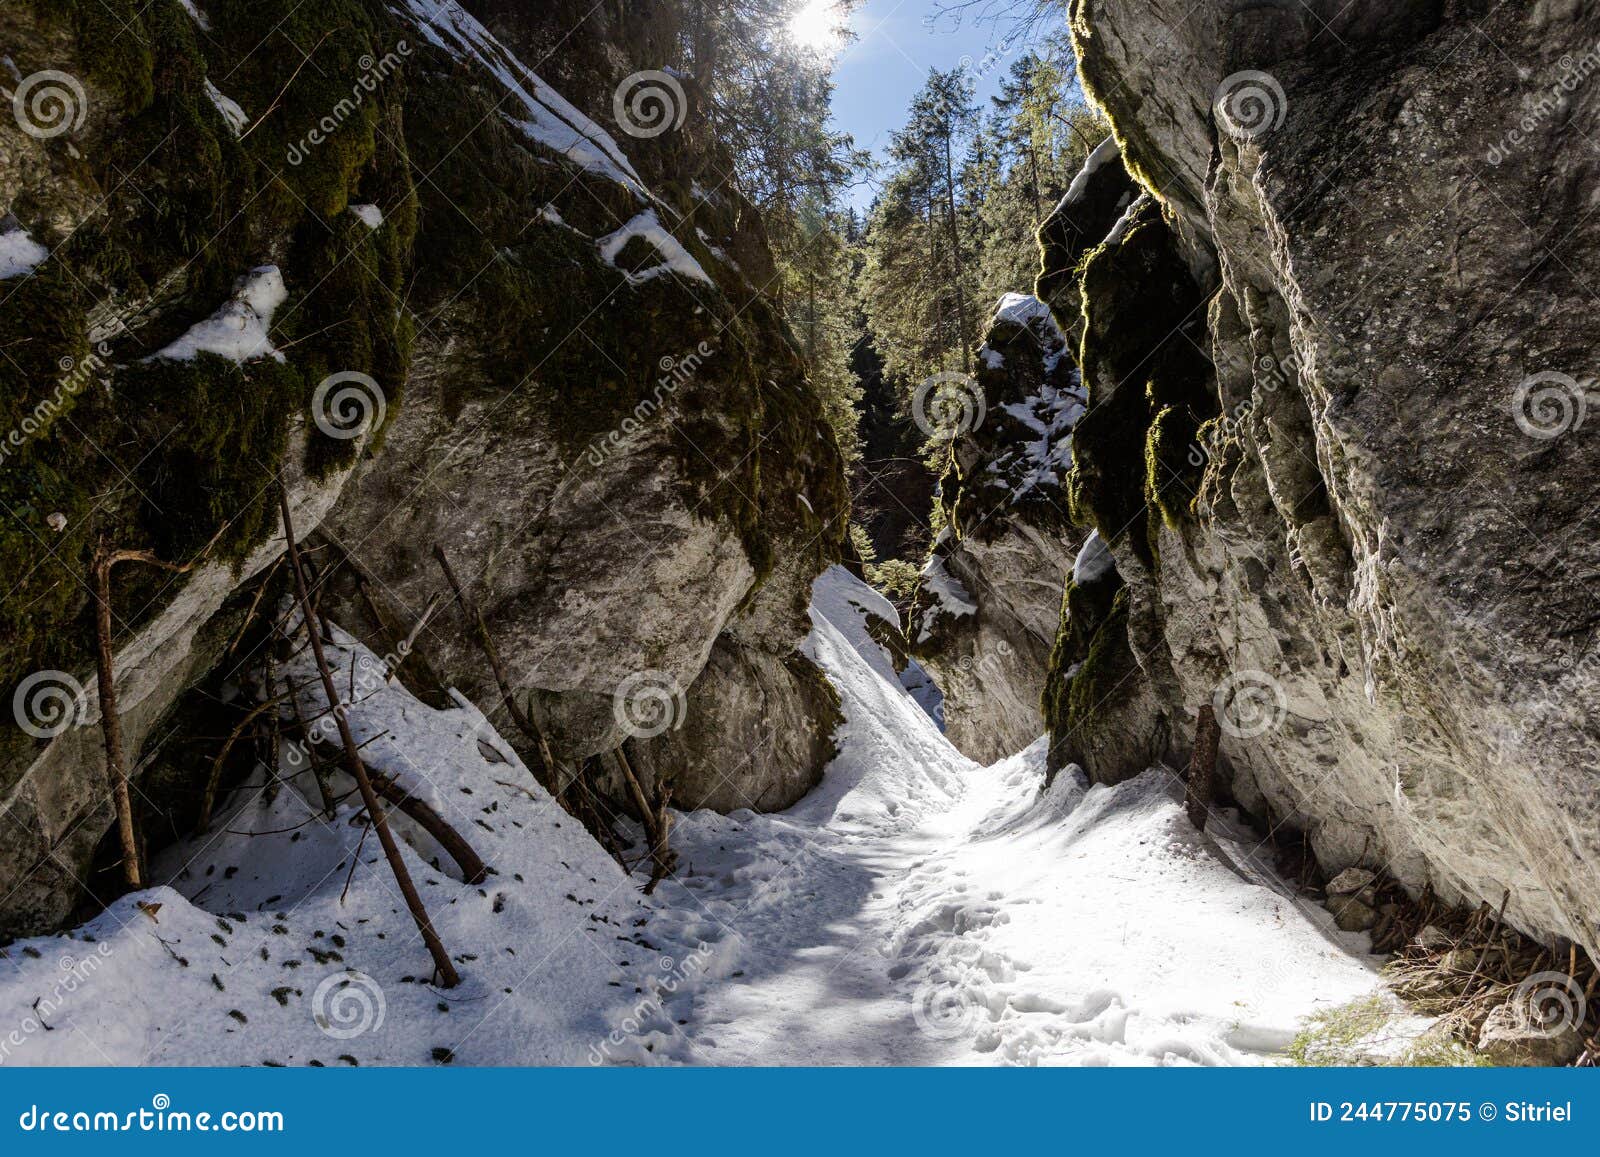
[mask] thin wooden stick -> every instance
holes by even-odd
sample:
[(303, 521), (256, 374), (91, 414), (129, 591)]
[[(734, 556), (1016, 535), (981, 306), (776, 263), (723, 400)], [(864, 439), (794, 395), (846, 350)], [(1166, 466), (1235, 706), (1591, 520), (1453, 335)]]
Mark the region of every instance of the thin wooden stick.
[(1509, 900), (1509, 889), (1505, 889), (1500, 907), (1494, 918), (1489, 935), (1484, 947), (1479, 953), (1473, 970), (1467, 982), (1467, 986), (1469, 990), (1477, 978), (1493, 946), (1495, 940)]
[(176, 573), (183, 573), (193, 568), (208, 552), (221, 534), (220, 530), (199, 554), (187, 564), (174, 564), (162, 560), (149, 550), (112, 549), (102, 540), (96, 550), (93, 563), (96, 597), (97, 684), (108, 775), (111, 779), (123, 859), (124, 880), (129, 890), (143, 888), (139, 842), (135, 824), (115, 682), (111, 601), (111, 571), (118, 563), (137, 561)]
[(412, 652), (417, 638), (443, 603), (442, 595), (436, 592), (429, 598), (422, 614), (406, 636), (397, 646), (396, 659), (388, 680), (392, 683), (398, 675), (400, 668)]
[(415, 822), (437, 842), (459, 867), (466, 883), (474, 885), (481, 884), (487, 877), (487, 867), (467, 840), (429, 804), (412, 794), (392, 779), (374, 769), (368, 768), (368, 774), (377, 792)]
[(554, 794), (557, 790), (558, 772), (550, 747), (542, 731), (516, 701), (512, 692), (509, 679), (495, 647), (480, 608), (458, 580), (443, 548), (436, 544), (434, 554), (462, 609), (474, 626), (478, 640), (489, 662), (504, 704), (513, 721), (526, 737), (535, 742), (545, 775), (540, 777), (542, 785)]
[(479, 855), (467, 840), (427, 802), (414, 795), (385, 773), (367, 766), (367, 773), (377, 794), (394, 805), (432, 837), (458, 865), (467, 884), (481, 884), (487, 877), (487, 869)]
[(256, 614), (263, 596), (270, 585), (270, 581), (282, 560), (281, 556), (273, 560), (267, 570), (262, 576), (254, 596), (243, 621), (233, 640), (224, 654), (230, 657), (243, 639)]
[(657, 804), (658, 828), (658, 839), (652, 850), (653, 865), (651, 878), (643, 891), (646, 896), (651, 895), (660, 881), (673, 872), (678, 858), (670, 847), (670, 837), (672, 818), (669, 808), (671, 793), (670, 784), (661, 788)]
[[(397, 643), (397, 658), (391, 669), (391, 681), (398, 676), (402, 667), (414, 657), (417, 662), (426, 695), (439, 699), (435, 706), (453, 706), (446, 691), (446, 684), (434, 669), (425, 651), (415, 650), (400, 652), (398, 645), (402, 640), (401, 632), (396, 629), (384, 611), (377, 592), (388, 589), (351, 551), (329, 534), (322, 533), (322, 541), (339, 554), (342, 566), (347, 566), (355, 575), (357, 588), (371, 616), (388, 643)], [(412, 645), (433, 614), (434, 600), (431, 596), (424, 610), (423, 626), (416, 627), (404, 642)]]
[(267, 109), (240, 135), (240, 140), (246, 138), (279, 107), (284, 96), (312, 56), (329, 37), (331, 31), (325, 33), (304, 57)]
[[(324, 814), (331, 819), (334, 815), (336, 806), (329, 783), (328, 775), (314, 746), (306, 737), (310, 736), (309, 726), (301, 715), (296, 694), (291, 689), (289, 700), (298, 727), (303, 737), (302, 746), (323, 804)], [(292, 685), (290, 680), (286, 678), (286, 684)]]
[(669, 847), (670, 817), (666, 809), (666, 801), (670, 796), (670, 789), (663, 789), (660, 807), (651, 804), (623, 749), (620, 745), (614, 752), (614, 756), (643, 820), (653, 865), (651, 878), (643, 893), (650, 896), (662, 878), (671, 873), (673, 858)]
[[(407, 869), (357, 747), (344, 711), (334, 713), (344, 750), (346, 767), (358, 785), (367, 811), (406, 904), (431, 955), (442, 987), (452, 988), (459, 984), (460, 978), (432, 923)], [(279, 500), (288, 557), (302, 614), (302, 619), (330, 708), (336, 707), (338, 697), (324, 653), (295, 540), (286, 489), (279, 488)]]
[(340, 901), (341, 907), (347, 896), (356, 868), (360, 862), (360, 854), (366, 839), (371, 830), (371, 826), (369, 825), (363, 828), (362, 834), (354, 853), (350, 869), (341, 892)]
[(203, 792), (200, 813), (196, 828), (196, 833), (203, 833), (210, 824), (216, 796), (224, 763), (233, 746), (251, 724), (268, 710), (276, 707), (294, 693), (290, 692), (266, 700), (247, 713), (230, 734), (215, 758)]

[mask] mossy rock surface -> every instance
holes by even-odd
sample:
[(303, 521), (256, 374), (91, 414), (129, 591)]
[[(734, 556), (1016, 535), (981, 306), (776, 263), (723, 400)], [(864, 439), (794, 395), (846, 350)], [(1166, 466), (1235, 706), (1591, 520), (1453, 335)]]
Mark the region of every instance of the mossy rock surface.
[(1199, 469), (1188, 464), (1197, 427), (1220, 411), (1211, 383), (1202, 297), (1179, 254), (1158, 204), (1149, 198), (1135, 210), (1120, 239), (1109, 240), (1085, 256), (1082, 269), (1084, 324), (1080, 358), (1090, 408), (1074, 432), (1074, 470), (1067, 486), (1074, 518), (1099, 530), (1107, 543), (1120, 543), (1129, 535), (1144, 561), (1152, 561), (1150, 508), (1175, 521), (1188, 516), (1199, 485)]
[[(403, 135), (376, 131), (399, 125), (403, 77), (389, 74), (297, 165), (285, 159), (289, 145), (351, 94), (349, 79), (394, 28), (356, 0), (329, 0), (295, 8), (249, 0), (208, 3), (206, 32), (175, 0), (38, 0), (15, 18), (28, 21), (15, 57), (24, 71), (55, 67), (81, 77), (88, 107), (81, 133), (37, 145), (61, 179), (25, 186), (10, 209), (53, 253), (32, 275), (0, 286), (0, 419), (26, 435), (8, 446), (0, 496), (9, 514), (0, 536), (0, 686), (9, 687), (35, 669), (86, 670), (91, 632), (85, 586), (91, 549), (99, 539), (185, 563), (210, 543), (210, 558), (238, 562), (263, 539), (273, 522), (273, 478), (285, 464), (290, 429), (306, 417), (316, 383), (337, 370), (365, 372), (380, 382), (390, 406), (400, 404), (410, 352), (409, 324), (399, 307), (411, 267), (416, 211)], [(290, 297), (274, 316), (270, 339), (289, 355), (239, 364), (204, 353), (189, 362), (149, 357), (228, 301), (241, 274), (266, 263), (280, 266)], [(118, 633), (135, 628), (158, 611), (178, 585), (128, 569), (118, 575)], [(349, 462), (355, 442), (324, 437), (308, 422), (311, 474)], [(208, 81), (255, 118), (241, 139), (207, 91)], [(386, 220), (376, 231), (345, 210), (358, 200), (382, 203)], [(51, 231), (83, 202), (94, 206), (68, 229)], [(298, 73), (282, 64), (306, 58)], [(58, 513), (67, 529), (48, 529)]]
[[(598, 260), (595, 241), (644, 208), (637, 193), (537, 146), (499, 111), (502, 91), (381, 6), (349, 0), (288, 7), (260, 0), (211, 0), (204, 31), (176, 0), (34, 0), (14, 15), (19, 69), (62, 68), (81, 78), (89, 101), (83, 132), (42, 146), (60, 181), (26, 185), (10, 207), (54, 254), (30, 277), (0, 286), (0, 420), (30, 433), (6, 450), (0, 497), (10, 515), (0, 532), (0, 689), (41, 668), (87, 671), (91, 631), (83, 582), (94, 541), (152, 550), (179, 563), (210, 543), (212, 558), (240, 561), (273, 524), (271, 486), (298, 423), (309, 433), (305, 470), (315, 478), (348, 464), (359, 443), (326, 437), (307, 419), (317, 383), (342, 370), (377, 380), (389, 412), (402, 405), (415, 342), (449, 335), (474, 352), (451, 389), (509, 395), (538, 408), (573, 458), (661, 389), (658, 351), (715, 343), (714, 370), (681, 384), (677, 455), (688, 503), (733, 525), (762, 576), (788, 543), (824, 561), (838, 556), (848, 502), (840, 459), (779, 317), (719, 262), (691, 227), (673, 229), (720, 284), (691, 292), (668, 278), (638, 284)], [(270, 337), (286, 358), (236, 364), (206, 355), (185, 363), (144, 359), (220, 308), (244, 272), (267, 263), (279, 265), (290, 296), (274, 317)], [(160, 609), (172, 586), (126, 571), (118, 630), (133, 629)], [(716, 235), (739, 224), (742, 202), (730, 192), (686, 218)], [(252, 118), (241, 138), (208, 95), (208, 81)], [(663, 192), (662, 215), (691, 208), (688, 177)], [(113, 318), (128, 323), (95, 354), (87, 335)], [(49, 228), (77, 200), (96, 206), (67, 231)], [(378, 205), (384, 222), (373, 230), (348, 210), (357, 203)], [(663, 145), (646, 159), (657, 169), (686, 160)], [(558, 200), (565, 227), (540, 221), (540, 211)]]

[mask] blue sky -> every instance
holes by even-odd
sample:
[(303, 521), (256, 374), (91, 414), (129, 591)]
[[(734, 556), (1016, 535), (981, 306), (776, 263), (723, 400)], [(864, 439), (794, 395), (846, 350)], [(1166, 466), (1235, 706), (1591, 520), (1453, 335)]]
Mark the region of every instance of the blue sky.
[[(977, 95), (985, 107), (1020, 48), (1001, 49), (1000, 38), (1005, 29), (966, 20), (958, 29), (947, 18), (931, 31), (925, 20), (936, 10), (932, 0), (868, 0), (849, 19), (857, 39), (840, 52), (835, 63), (834, 121), (837, 127), (852, 134), (859, 145), (882, 157), (890, 133), (902, 126), (908, 104), (931, 67), (949, 69), (966, 58), (978, 77)], [(855, 205), (865, 209), (874, 191), (864, 185), (856, 190)]]

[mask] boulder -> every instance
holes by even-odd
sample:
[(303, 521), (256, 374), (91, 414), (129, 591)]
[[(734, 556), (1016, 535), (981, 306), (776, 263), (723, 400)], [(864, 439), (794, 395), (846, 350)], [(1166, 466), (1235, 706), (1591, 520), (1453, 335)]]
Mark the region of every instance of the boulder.
[(1477, 1046), (1480, 1053), (1489, 1063), (1498, 1066), (1560, 1066), (1572, 1063), (1583, 1052), (1584, 1042), (1579, 1028), (1569, 1022), (1546, 1026), (1534, 1024), (1523, 1005), (1509, 1001), (1492, 1010), (1481, 1027)]

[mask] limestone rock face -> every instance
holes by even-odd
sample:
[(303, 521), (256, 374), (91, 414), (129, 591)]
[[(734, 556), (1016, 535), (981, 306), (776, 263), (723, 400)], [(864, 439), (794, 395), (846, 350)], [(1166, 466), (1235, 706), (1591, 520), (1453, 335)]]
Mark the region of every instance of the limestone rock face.
[[(116, 821), (106, 769), (101, 720), (92, 672), (84, 679), (70, 727), (41, 739), (7, 767), (0, 804), (12, 824), (0, 852), (0, 935), (49, 928), (62, 923), (83, 900), (79, 881), (105, 832)], [(216, 663), (243, 619), (242, 606), (222, 611), (238, 584), (253, 578), (283, 553), (281, 535), (259, 546), (236, 571), (230, 563), (210, 563), (199, 568), (152, 620), (123, 641), (114, 656), (124, 740), (131, 752), (142, 749), (183, 692), (203, 677)], [(342, 474), (318, 483), (289, 480), (291, 514), (302, 532), (315, 528), (339, 494)], [(22, 713), (36, 719), (45, 701), (36, 699)], [(117, 578), (127, 581), (127, 569), (114, 572), (114, 592)], [(50, 687), (37, 683), (36, 696)]]
[(1069, 523), (1062, 484), (1071, 463), (1070, 432), (1082, 410), (1083, 397), (1067, 341), (1045, 304), (1035, 297), (1010, 293), (1000, 302), (978, 355), (978, 373), (962, 387), (972, 391), (965, 428), (956, 435), (952, 465), (941, 484), (947, 527), (936, 543), (909, 618), (910, 650), (934, 676), (943, 693), (943, 723), (951, 742), (973, 759), (989, 763), (1029, 745), (1044, 729), (1040, 698), (1060, 612), (1062, 592), (1081, 533)]
[[(432, 553), (441, 548), (483, 612), (514, 686), (570, 766), (629, 741), (646, 775), (673, 781), (676, 804), (777, 807), (792, 802), (819, 778), (839, 715), (830, 687), (799, 652), (811, 580), (840, 553), (848, 504), (840, 454), (777, 309), (762, 294), (774, 271), (760, 219), (732, 184), (732, 161), (709, 133), (692, 80), (664, 75), (665, 128), (630, 121), (641, 106), (612, 100), (625, 77), (659, 67), (676, 28), (674, 4), (623, 21), (611, 5), (327, 1), (285, 14), (221, 0), (207, 4), (204, 36), (181, 5), (107, 5), (104, 19), (28, 0), (0, 13), (0, 39), (23, 76), (58, 69), (79, 81), (82, 122), (55, 136), (0, 116), (0, 214), (52, 252), (33, 274), (9, 281), (0, 315), (0, 416), (6, 429), (28, 417), (30, 441), (6, 448), (0, 499), (37, 522), (0, 529), (0, 686), (7, 698), (37, 671), (59, 672), (91, 687), (69, 730), (38, 739), (0, 718), (0, 800), (10, 832), (0, 855), (0, 936), (49, 929), (67, 917), (110, 816), (92, 687), (92, 621), (80, 576), (96, 538), (204, 564), (176, 581), (119, 571), (116, 652), (130, 763), (142, 774), (184, 689), (237, 673), (217, 669), (258, 578), (280, 551), (273, 476), (286, 479), (303, 536), (320, 530), (316, 565), (331, 572), (323, 611), (373, 642), (407, 632), (446, 583)], [(468, 623), (450, 600), (415, 640), (432, 670), (489, 709), (500, 700)], [(225, 311), (228, 333), (260, 337), (247, 353), (150, 358)], [(280, 64), (252, 50), (274, 33), (315, 48), (315, 64), (285, 93)], [(273, 266), (274, 303), (228, 297), (241, 273)], [(684, 705), (663, 734), (639, 723), (659, 702)], [(228, 107), (262, 121), (238, 133)], [(341, 402), (354, 374), (364, 397)], [(352, 84), (364, 95), (346, 118)]]
[[(724, 812), (746, 809), (771, 812), (794, 804), (817, 783), (825, 766), (837, 751), (832, 735), (843, 721), (837, 693), (818, 668), (796, 649), (784, 655), (741, 643), (735, 633), (725, 633), (717, 639), (707, 663), (687, 692), (679, 725), (654, 738), (635, 738), (627, 746), (633, 766), (648, 790), (670, 784), (672, 805), (683, 810), (706, 808)], [(624, 799), (620, 784), (609, 790), (614, 799)]]
[(956, 433), (952, 465), (941, 484), (948, 528), (937, 543), (909, 622), (911, 650), (936, 677), (943, 693), (943, 724), (952, 742), (971, 758), (988, 763), (1019, 750), (1038, 737), (1047, 722), (1041, 703), (1064, 605), (1065, 584), (1086, 533), (1072, 520), (1066, 480), (1072, 465), (1071, 432), (1083, 410), (1084, 392), (1076, 364), (1083, 325), (1077, 263), (1133, 204), (1140, 190), (1123, 167), (1116, 138), (1108, 138), (1096, 147), (1039, 231), (1045, 266), (1033, 296), (1008, 293), (997, 306), (981, 347), (965, 422)]
[[(1128, 585), (1128, 642), (1139, 684), (1167, 713), (1173, 758), (1182, 758), (1198, 703), (1217, 703), (1233, 794), (1258, 811), (1307, 830), (1324, 867), (1334, 872), (1359, 860), (1468, 905), (1510, 894), (1508, 919), (1533, 934), (1568, 936), (1600, 952), (1600, 745), (1596, 578), (1600, 573), (1600, 443), (1583, 419), (1593, 371), (1593, 302), (1573, 272), (1593, 265), (1600, 236), (1592, 211), (1597, 163), (1580, 141), (1600, 131), (1600, 89), (1576, 79), (1600, 38), (1600, 17), (1588, 6), (1554, 0), (1495, 10), (1493, 40), (1475, 29), (1492, 4), (1365, 1), (1243, 8), (1217, 0), (1076, 0), (1071, 14), (1084, 83), (1109, 112), (1127, 164), (1155, 198), (1199, 295), (1191, 315), (1203, 360), (1176, 372), (1216, 407), (1180, 436), (1157, 417), (1076, 434), (1079, 461), (1142, 458), (1117, 487), (1086, 477), (1086, 499)], [(1169, 300), (1170, 271), (1113, 301), (1087, 278), (1083, 290), (1086, 318), (1108, 320), (1107, 347), (1129, 359), (1152, 351), (1136, 320), (1140, 301)], [(1132, 384), (1085, 364), (1091, 414)], [(1118, 501), (1142, 479), (1130, 518), (1114, 525)]]
[[(788, 806), (820, 778), (835, 721), (816, 672), (800, 653), (811, 580), (839, 554), (847, 507), (841, 460), (778, 315), (755, 287), (769, 283), (771, 260), (757, 216), (730, 183), (732, 162), (695, 114), (693, 85), (662, 94), (686, 115), (680, 132), (636, 135), (613, 123), (609, 140), (627, 161), (622, 176), (529, 168), (512, 195), (538, 218), (505, 228), (532, 310), (519, 327), (553, 326), (524, 346), (486, 328), (448, 280), (423, 294), (439, 320), (420, 340), (406, 405), (334, 518), (335, 534), (353, 544), (386, 592), (415, 616), (441, 580), (432, 549), (445, 549), (480, 604), (513, 686), (546, 731), (558, 760), (572, 766), (630, 740), (642, 767), (673, 780), (679, 806)], [(561, 54), (563, 83), (609, 122), (612, 95), (654, 50), (662, 25), (613, 23), (603, 12), (477, 5), (506, 48), (544, 55), (539, 47), (574, 24), (588, 37)], [(487, 706), (498, 698), (474, 637), (466, 629), (429, 632), (434, 666)], [(448, 195), (421, 189), (423, 216), (453, 214)], [(665, 703), (673, 726), (661, 734), (640, 713)], [(444, 137), (438, 164), (449, 168), (456, 142)]]

